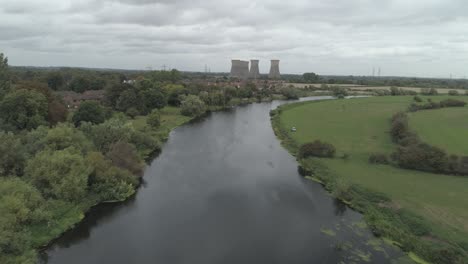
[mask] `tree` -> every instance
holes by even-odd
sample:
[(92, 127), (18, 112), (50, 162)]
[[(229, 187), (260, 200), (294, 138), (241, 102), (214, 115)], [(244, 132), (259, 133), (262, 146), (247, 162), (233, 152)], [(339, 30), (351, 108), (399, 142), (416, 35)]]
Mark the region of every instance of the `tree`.
[(87, 90), (90, 90), (91, 83), (89, 79), (83, 76), (79, 76), (74, 78), (73, 78), (69, 86), (71, 90), (76, 92), (81, 93)]
[(112, 164), (122, 169), (129, 170), (133, 175), (141, 176), (143, 171), (143, 165), (137, 153), (135, 146), (126, 142), (121, 141), (112, 145), (106, 155), (112, 162)]
[(11, 175), (13, 176), (22, 175), (26, 159), (26, 155), (24, 147), (21, 143), (20, 139), (11, 133), (0, 132), (0, 176), (7, 176)]
[(448, 93), (449, 95), (454, 96), (459, 95), (459, 92), (456, 90), (449, 90)]
[(204, 102), (197, 96), (193, 95), (187, 95), (181, 104), (181, 112), (183, 115), (190, 116), (198, 116), (206, 112), (206, 106)]
[[(50, 217), (46, 210), (44, 210), (43, 205), (45, 202), (38, 191), (34, 187), (18, 178), (5, 178), (0, 180), (0, 210), (1, 214), (0, 229), (0, 260), (6, 255), (20, 255), (31, 248), (29, 237), (24, 229), (24, 225), (38, 223)], [(18, 263), (15, 261), (8, 263)]]
[(25, 175), (31, 182), (46, 198), (50, 198), (66, 200), (71, 202), (78, 201), (85, 195), (87, 188), (88, 177), (91, 173), (91, 169), (82, 156), (72, 149), (68, 149), (56, 151), (47, 150), (39, 153), (32, 159), (28, 163), (25, 170)]
[(49, 88), (53, 90), (59, 90), (64, 84), (64, 79), (61, 73), (57, 71), (58, 72), (50, 72), (47, 76), (47, 83)]
[(100, 152), (93, 152), (87, 155), (87, 161), (93, 169), (89, 179), (89, 183), (93, 191), (100, 196), (102, 200), (108, 201), (115, 200), (123, 200), (133, 194), (135, 186), (138, 184), (138, 178), (133, 175), (128, 171), (123, 169), (118, 168), (112, 165), (110, 161), (105, 158)]
[(135, 132), (131, 124), (130, 124), (122, 117), (116, 117), (108, 120), (103, 123), (97, 125), (93, 125), (90, 123), (84, 123), (80, 126), (80, 130), (83, 131), (86, 136), (91, 139), (98, 150), (104, 153), (108, 151), (111, 145), (120, 141), (129, 142)]
[(86, 137), (83, 132), (77, 129), (70, 125), (66, 124), (60, 124), (53, 128), (48, 130), (47, 134), (43, 140), (45, 140), (44, 148), (47, 149), (56, 151), (57, 150), (64, 150), (69, 148), (73, 148), (73, 150), (83, 153), (87, 153), (89, 151), (94, 147), (90, 141)]
[(158, 89), (149, 89), (151, 90), (146, 90), (141, 93), (141, 97), (143, 101), (143, 103), (147, 111), (150, 111), (156, 108), (157, 109), (161, 109), (167, 105), (167, 103), (165, 95)]
[(304, 73), (303, 76), (304, 81), (311, 83), (314, 83), (319, 81), (319, 76), (316, 74), (312, 72), (310, 73)]
[(0, 103), (0, 117), (5, 125), (8, 125), (10, 129), (15, 129), (19, 130), (26, 129), (30, 130), (42, 125), (47, 124), (46, 120), (48, 115), (48, 109), (46, 97), (40, 93), (24, 89), (20, 89), (11, 92), (6, 95)]
[(75, 126), (79, 126), (81, 122), (89, 122), (93, 124), (99, 124), (104, 122), (105, 120), (105, 113), (104, 109), (98, 102), (92, 101), (86, 101), (82, 103), (81, 103), (78, 109), (74, 114), (72, 120), (75, 125)]
[(8, 60), (6, 56), (5, 58), (3, 53), (0, 53), (0, 99), (2, 99), (4, 95), (10, 91), (10, 76), (8, 68)]
[(138, 95), (136, 91), (136, 89), (129, 89), (122, 92), (117, 101), (116, 108), (117, 110), (122, 111), (124, 112), (133, 107), (133, 108), (141, 104)]
[(292, 85), (287, 87), (283, 89), (282, 89), (281, 93), (288, 99), (299, 99), (299, 93)]
[(158, 110), (154, 110), (148, 115), (147, 120), (147, 124), (153, 128), (156, 128), (160, 126), (160, 114)]
[(123, 92), (130, 89), (134, 89), (135, 88), (131, 85), (127, 84), (117, 84), (109, 86), (105, 89), (105, 98), (109, 106), (110, 106), (115, 109), (117, 107), (117, 103), (119, 99), (119, 98)]
[(331, 88), (332, 92), (334, 96), (340, 99), (341, 99), (345, 98), (348, 94), (348, 90), (346, 88), (338, 86), (334, 86), (332, 87)]
[(30, 90), (38, 92), (42, 94), (47, 98), (48, 106), (48, 117), (47, 119), (50, 124), (54, 125), (59, 122), (65, 122), (68, 114), (68, 111), (65, 105), (62, 101), (57, 95), (53, 94), (51, 90), (47, 86), (46, 84), (34, 81), (21, 81), (16, 84), (16, 89), (23, 89)]

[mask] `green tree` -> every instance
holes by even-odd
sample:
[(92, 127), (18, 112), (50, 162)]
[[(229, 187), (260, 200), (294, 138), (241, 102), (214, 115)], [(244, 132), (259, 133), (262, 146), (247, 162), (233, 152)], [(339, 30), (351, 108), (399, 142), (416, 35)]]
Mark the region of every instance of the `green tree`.
[(340, 99), (345, 98), (348, 94), (348, 90), (346, 88), (338, 86), (335, 86), (331, 87), (332, 92), (334, 96)]
[(104, 122), (105, 120), (105, 113), (104, 109), (98, 102), (90, 101), (86, 101), (82, 103), (81, 103), (78, 109), (74, 114), (72, 120), (75, 125), (75, 126), (79, 126), (81, 122), (89, 122), (95, 124), (99, 124)]
[(123, 84), (119, 83), (114, 85), (108, 86), (105, 90), (105, 98), (107, 102), (108, 105), (115, 109), (117, 108), (117, 103), (119, 99), (119, 98), (123, 92), (130, 89), (134, 89), (132, 85), (127, 84)]
[(45, 142), (44, 146), (48, 149), (53, 150), (63, 150), (68, 148), (72, 148), (77, 151), (84, 153), (86, 153), (92, 149), (93, 147), (92, 143), (86, 137), (83, 132), (77, 129), (70, 125), (66, 124), (60, 124), (53, 128), (48, 131), (46, 137), (44, 138)]
[(116, 109), (124, 112), (133, 107), (134, 108), (140, 104), (140, 102), (138, 94), (135, 89), (128, 89), (124, 91), (123, 91), (117, 100)]
[(183, 115), (190, 116), (197, 116), (201, 115), (206, 112), (206, 106), (204, 102), (197, 96), (193, 95), (187, 95), (181, 104), (181, 112)]
[(53, 90), (60, 90), (61, 88), (64, 84), (64, 79), (61, 73), (57, 71), (58, 72), (51, 72), (46, 76), (48, 87)]
[(304, 73), (303, 76), (304, 81), (311, 83), (314, 83), (319, 81), (319, 76), (316, 74), (312, 72), (310, 73)]
[(68, 149), (56, 151), (47, 150), (39, 153), (32, 159), (28, 163), (25, 170), (25, 175), (38, 190), (47, 198), (52, 198), (70, 201), (78, 201), (85, 195), (87, 188), (88, 177), (91, 173), (91, 169), (82, 156), (73, 149)]
[(10, 91), (10, 76), (8, 66), (8, 60), (6, 56), (5, 58), (3, 53), (0, 53), (0, 100), (4, 95)]
[(148, 115), (147, 119), (147, 123), (150, 127), (155, 128), (159, 127), (161, 122), (160, 118), (160, 114), (159, 111), (155, 109)]
[(106, 155), (112, 162), (112, 164), (122, 169), (129, 170), (133, 175), (141, 176), (143, 171), (144, 166), (138, 155), (137, 151), (134, 145), (126, 142), (121, 141), (112, 145)]
[(144, 105), (148, 112), (156, 108), (157, 109), (161, 109), (167, 105), (167, 101), (165, 95), (158, 89), (149, 89), (151, 90), (146, 90), (141, 93), (141, 97)]
[(36, 81), (21, 81), (16, 84), (15, 89), (22, 89), (34, 91), (38, 92), (42, 94), (47, 98), (48, 106), (48, 115), (47, 119), (50, 124), (54, 125), (60, 122), (65, 122), (68, 114), (68, 111), (65, 105), (60, 98), (57, 97), (45, 83), (41, 83)]
[(42, 222), (49, 217), (48, 213), (43, 208), (44, 201), (37, 189), (18, 178), (5, 178), (0, 180), (0, 211), (1, 215), (0, 226), (0, 262), (5, 255), (13, 256), (21, 255), (31, 247), (28, 235), (24, 229), (24, 224), (32, 224)]
[(87, 160), (93, 169), (93, 170), (89, 178), (89, 182), (93, 191), (100, 196), (102, 200), (108, 201), (117, 200), (122, 200), (128, 197), (134, 193), (135, 187), (138, 183), (138, 178), (131, 174), (129, 171), (122, 169), (116, 167), (99, 152), (92, 152), (87, 156)]
[(25, 129), (33, 129), (41, 125), (47, 124), (46, 120), (48, 115), (48, 109), (46, 97), (40, 93), (30, 90), (20, 89), (11, 92), (6, 95), (0, 103), (0, 117), (5, 125), (9, 126), (10, 129), (16, 129), (20, 130)]
[(18, 175), (22, 175), (26, 158), (25, 150), (19, 138), (17, 138), (14, 134), (10, 133), (0, 132), (0, 176)]
[(87, 90), (90, 90), (91, 83), (89, 79), (83, 76), (79, 76), (74, 78), (73, 78), (69, 86), (71, 90), (76, 92), (81, 93)]
[(98, 150), (104, 153), (108, 151), (111, 145), (120, 141), (129, 142), (135, 132), (131, 124), (126, 121), (125, 118), (119, 117), (115, 118), (112, 118), (108, 120), (101, 124), (95, 125), (88, 123), (84, 123), (80, 126), (80, 130), (84, 132), (87, 137), (91, 139)]

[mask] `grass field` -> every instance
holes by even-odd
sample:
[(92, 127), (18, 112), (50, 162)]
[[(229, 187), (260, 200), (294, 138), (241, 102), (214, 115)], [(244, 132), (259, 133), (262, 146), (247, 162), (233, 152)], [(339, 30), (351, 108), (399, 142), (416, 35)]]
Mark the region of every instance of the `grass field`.
[(434, 111), (420, 111), (409, 115), (410, 119), (410, 129), (418, 134), (423, 141), (446, 150), (452, 154), (464, 155), (468, 156), (468, 142), (467, 138), (468, 134), (468, 107), (462, 108), (447, 108)]
[[(396, 146), (391, 140), (389, 133), (390, 124), (389, 119), (394, 113), (405, 110), (412, 101), (412, 97), (374, 97), (366, 98), (303, 103), (283, 107), (279, 119), (279, 124), (297, 146), (318, 139), (331, 143), (337, 148), (337, 157), (347, 154), (348, 159), (314, 159), (304, 161), (325, 166), (332, 175), (350, 182), (384, 194), (392, 199), (393, 207), (407, 209), (425, 218), (431, 225), (431, 239), (435, 238), (458, 245), (465, 250), (468, 244), (468, 177), (461, 177), (420, 172), (400, 169), (394, 166), (368, 164), (369, 153), (381, 153), (390, 154)], [(464, 139), (468, 125), (468, 107), (422, 111), (411, 115), (411, 127), (428, 143), (440, 146), (455, 153), (468, 155), (468, 143)], [(435, 101), (443, 100), (445, 96), (430, 97)], [(293, 126), (297, 128), (297, 133), (289, 130)], [(467, 124), (463, 124), (460, 120), (467, 120)], [(464, 96), (456, 98), (466, 100)]]
[[(390, 90), (391, 86), (368, 86), (364, 85), (348, 84), (326, 84), (329, 86), (336, 86), (345, 87), (353, 91), (378, 90)], [(464, 95), (466, 91), (465, 89), (458, 89), (440, 88), (435, 89), (437, 90), (439, 94), (447, 94), (451, 90), (456, 90), (460, 95)], [(313, 86), (317, 88), (320, 88), (322, 84), (314, 84), (294, 83), (285, 83), (285, 86), (292, 85), (295, 87), (299, 88), (303, 88), (306, 86)], [(396, 86), (399, 88), (410, 91), (414, 91), (420, 93), (423, 88), (417, 87), (412, 87)]]

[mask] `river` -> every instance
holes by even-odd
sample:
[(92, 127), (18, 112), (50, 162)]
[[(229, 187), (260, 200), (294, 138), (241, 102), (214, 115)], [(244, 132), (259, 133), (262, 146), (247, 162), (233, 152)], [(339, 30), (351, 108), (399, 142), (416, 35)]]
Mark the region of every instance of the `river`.
[[(93, 264), (110, 263), (159, 263), (164, 264), (193, 263), (257, 263), (321, 263), (358, 262), (387, 263), (403, 254), (398, 249), (384, 244), (373, 236), (362, 223), (362, 216), (331, 197), (319, 184), (305, 179), (299, 175), (297, 162), (280, 144), (271, 127), (268, 111), (285, 102), (275, 101), (270, 103), (260, 103), (237, 107), (228, 111), (212, 113), (201, 120), (184, 125), (172, 131), (160, 155), (146, 168), (143, 184), (133, 198), (123, 203), (101, 205), (93, 208), (83, 222), (50, 245), (41, 255), (41, 263)], [(328, 97), (313, 97), (306, 100), (326, 99)]]

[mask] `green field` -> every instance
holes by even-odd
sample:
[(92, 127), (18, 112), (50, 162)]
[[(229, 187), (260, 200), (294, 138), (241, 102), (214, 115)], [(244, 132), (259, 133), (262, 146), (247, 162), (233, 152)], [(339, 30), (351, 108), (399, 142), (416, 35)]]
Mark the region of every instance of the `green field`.
[(468, 134), (468, 108), (447, 108), (434, 111), (420, 111), (409, 115), (410, 119), (410, 129), (418, 134), (423, 141), (446, 150), (451, 154), (464, 155), (468, 155), (468, 142), (467, 138)]
[[(283, 142), (293, 154), (298, 145), (319, 139), (333, 144), (337, 150), (337, 159), (310, 159), (303, 162), (326, 167), (329, 174), (351, 183), (382, 193), (391, 198), (393, 208), (406, 209), (423, 217), (431, 224), (431, 233), (429, 239), (447, 241), (466, 251), (468, 244), (468, 177), (463, 177), (426, 173), (401, 169), (388, 165), (374, 165), (368, 163), (369, 153), (382, 153), (389, 154), (397, 147), (391, 140), (389, 133), (391, 116), (398, 111), (405, 111), (412, 101), (412, 97), (374, 97), (370, 98), (351, 99), (300, 103), (282, 107), (278, 122), (284, 134), (282, 140), (290, 138), (289, 147), (287, 140)], [(468, 107), (421, 111), (411, 115), (411, 127), (428, 143), (442, 147), (451, 153), (468, 155), (468, 142), (464, 140), (468, 126)], [(445, 97), (431, 97), (435, 101), (440, 101)], [(290, 127), (297, 127), (297, 132), (291, 132)], [(346, 159), (338, 158), (344, 154), (348, 155)], [(468, 100), (464, 96), (456, 99)], [(459, 120), (467, 120), (466, 125)]]

